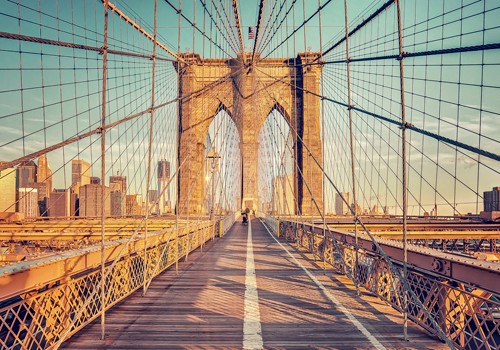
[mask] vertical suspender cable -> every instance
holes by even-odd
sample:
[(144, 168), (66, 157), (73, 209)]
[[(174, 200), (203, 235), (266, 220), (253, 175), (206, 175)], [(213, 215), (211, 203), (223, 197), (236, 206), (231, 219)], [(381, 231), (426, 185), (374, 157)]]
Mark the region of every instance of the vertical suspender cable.
[(348, 103), (349, 127), (350, 148), (351, 164), (351, 179), (352, 183), (353, 205), (352, 211), (354, 215), (355, 232), (355, 262), (353, 270), (354, 283), (358, 294), (359, 294), (359, 285), (356, 271), (358, 264), (358, 226), (357, 228), (358, 221), (358, 217), (356, 189), (355, 164), (354, 139), (353, 132), (352, 100), (350, 76), (350, 66), (349, 43), (348, 18), (348, 13), (347, 0), (344, 0), (345, 24), (345, 42), (346, 58), (347, 92)]
[[(293, 91), (295, 104), (293, 107), (293, 120), (295, 136), (294, 155), (295, 159), (294, 164), (295, 170), (294, 183), (295, 187), (296, 209), (296, 215), (301, 215), (301, 207), (299, 201), (299, 188), (298, 184), (299, 176), (298, 153), (298, 148), (297, 146), (299, 141), (298, 128), (298, 123), (297, 119), (298, 115), (297, 92), (297, 85), (298, 69), (302, 68), (297, 66), (297, 61), (296, 37), (294, 34), (293, 39), (293, 76), (294, 80), (293, 85)], [(292, 24), (293, 32), (295, 29), (295, 8), (292, 3)]]
[(257, 46), (259, 37), (260, 30), (262, 22), (263, 12), (264, 10), (265, 0), (260, 0), (259, 10), (259, 14), (258, 18), (257, 27), (255, 35), (253, 51), (252, 50), (251, 64), (253, 64), (255, 56)]
[[(158, 0), (154, 0), (154, 34), (152, 62), (152, 75), (151, 98), (151, 105), (149, 135), (148, 154), (147, 175), (146, 184), (147, 182), (146, 191), (146, 198), (148, 198), (150, 188), (151, 178), (152, 145), (153, 141), (154, 110), (155, 102), (155, 80), (156, 58), (156, 49), (157, 45), (156, 41), (157, 37), (157, 10)], [(143, 295), (145, 295), (147, 291), (147, 268), (148, 264), (147, 249), (148, 221), (150, 209), (149, 204), (147, 204), (146, 209), (144, 227), (145, 227), (144, 240), (144, 254), (143, 277), (144, 281), (143, 288)], [(149, 203), (147, 199), (145, 203)], [(163, 204), (158, 207), (163, 207)]]
[[(303, 29), (304, 33), (303, 37), (305, 57), (305, 63), (307, 63), (309, 59), (308, 55), (307, 40), (306, 9), (305, 0), (302, 0), (303, 14)], [(315, 182), (311, 181), (311, 198), (308, 204), (309, 208), (308, 210), (312, 220), (313, 211), (314, 191), (314, 183)], [(312, 166), (311, 161), (312, 153), (308, 151), (307, 163), (307, 167), (309, 171), (309, 179), (312, 179)], [(305, 115), (304, 108), (306, 104), (305, 98), (309, 95), (304, 92), (303, 97), (303, 102), (302, 110)], [(310, 127), (307, 127), (307, 139), (310, 140)], [(302, 162), (303, 170), (304, 174), (306, 172), (305, 167), (305, 161), (303, 158)], [(314, 235), (312, 235), (310, 239), (314, 240)], [(314, 259), (316, 259), (314, 252), (313, 253)], [(304, 72), (302, 78), (304, 81)], [(304, 124), (304, 115), (302, 119)], [(301, 129), (304, 130), (304, 125)]]
[[(182, 126), (181, 119), (181, 81), (181, 63), (178, 59), (177, 64), (177, 76), (178, 92), (177, 90), (178, 98), (177, 105), (178, 127), (177, 137), (178, 157), (178, 161), (180, 164), (180, 134)], [(176, 268), (176, 273), (178, 273), (179, 249), (179, 226), (180, 204), (180, 190), (178, 187), (177, 192), (177, 200), (176, 207), (177, 205), (176, 216), (176, 230), (175, 228), (176, 236), (175, 252)], [(179, 9), (178, 16), (178, 28), (177, 37), (178, 41), (177, 46), (177, 52), (178, 58), (180, 55), (180, 40), (181, 18), (181, 13)], [(179, 177), (177, 183), (180, 187), (180, 178), (181, 174), (179, 171), (177, 175)], [(182, 4), (182, 0), (180, 0), (179, 5), (181, 8)]]
[[(322, 253), (323, 267), (324, 271), (326, 268), (325, 254), (326, 248), (326, 208), (325, 185), (325, 174), (323, 169), (322, 174), (322, 200), (323, 208), (322, 206), (323, 226), (323, 249)], [(321, 112), (322, 142), (322, 160), (323, 168), (325, 165), (325, 120), (324, 116), (325, 110), (324, 100), (322, 97), (321, 102)], [(320, 10), (318, 14), (319, 32), (319, 38), (320, 56), (322, 56), (322, 50), (323, 46), (322, 37), (322, 15)], [(320, 77), (321, 81), (321, 95), (324, 96), (324, 73), (322, 68)], [(320, 7), (320, 0), (318, 0), (318, 7)]]
[(109, 4), (108, 0), (104, 0), (104, 33), (102, 50), (103, 54), (103, 66), (102, 101), (101, 128), (101, 179), (102, 183), (101, 188), (101, 339), (104, 339), (105, 335), (105, 310), (106, 306), (105, 293), (105, 254), (104, 249), (105, 223), (104, 225), (105, 217), (105, 164), (106, 166), (105, 159), (105, 142), (106, 108), (107, 71), (107, 57), (108, 49), (107, 45), (108, 41), (108, 16)]
[[(407, 267), (407, 211), (408, 207), (407, 198), (407, 179), (406, 136), (406, 126), (407, 128), (404, 93), (404, 66), (403, 37), (402, 18), (401, 13), (400, 0), (396, 0), (397, 10), (399, 53), (400, 83), (401, 105), (401, 120), (402, 142), (402, 176), (403, 222), (403, 278), (407, 281), (408, 272)], [(408, 294), (405, 288), (403, 291), (403, 314), (404, 320), (403, 329), (404, 339), (408, 340), (407, 332), (408, 318)]]
[(242, 33), (240, 17), (239, 15), (238, 2), (237, 0), (232, 0), (232, 4), (234, 12), (236, 25), (237, 26), (240, 48), (244, 65), (246, 65), (246, 58), (244, 46), (243, 37)]

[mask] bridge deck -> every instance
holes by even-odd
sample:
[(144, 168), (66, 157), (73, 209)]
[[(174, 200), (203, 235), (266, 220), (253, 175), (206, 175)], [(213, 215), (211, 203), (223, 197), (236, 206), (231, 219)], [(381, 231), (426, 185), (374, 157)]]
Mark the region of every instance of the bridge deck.
[[(432, 338), (410, 323), (409, 331), (410, 343), (402, 341), (402, 317), (376, 298), (368, 296), (357, 297), (351, 284), (343, 276), (324, 274), (322, 268), (309, 261), (287, 244), (282, 244), (297, 260), (287, 253), (268, 233), (260, 222), (254, 218), (252, 223), (254, 266), (248, 256), (247, 247), (248, 228), (237, 222), (230, 232), (218, 242), (209, 244), (202, 253), (198, 251), (189, 256), (188, 262), (179, 265), (179, 277), (174, 268), (162, 274), (154, 281), (145, 297), (139, 291), (107, 313), (106, 339), (101, 342), (99, 319), (64, 343), (64, 347), (73, 349), (130, 348), (242, 348), (244, 343), (247, 348), (259, 348), (260, 344), (265, 348), (399, 348), (430, 349), (447, 348), (444, 344)], [(255, 291), (252, 287), (252, 266), (255, 270), (259, 309), (255, 308)], [(323, 291), (319, 285), (325, 286), (328, 292)], [(305, 268), (312, 274), (313, 278), (306, 273)], [(296, 264), (301, 263), (305, 269)]]

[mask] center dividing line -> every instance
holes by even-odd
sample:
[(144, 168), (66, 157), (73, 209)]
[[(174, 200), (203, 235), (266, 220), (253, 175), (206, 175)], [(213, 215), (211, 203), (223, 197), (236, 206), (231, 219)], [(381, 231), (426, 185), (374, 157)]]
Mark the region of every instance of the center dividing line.
[(365, 335), (374, 347), (379, 350), (384, 350), (386, 349), (364, 326), (359, 320), (342, 305), (339, 301), (318, 279), (305, 267), (293, 256), (287, 248), (278, 241), (265, 224), (261, 221), (261, 222), (266, 229), (269, 234), (293, 260), (297, 266), (299, 266), (308, 276), (320, 289), (326, 296), (337, 308), (340, 311), (346, 316), (363, 335)]
[(249, 220), (248, 223), (247, 251), (246, 262), (245, 289), (244, 310), (243, 341), (243, 349), (263, 349), (263, 344), (258, 297), (257, 285), (254, 261), (252, 237), (251, 220)]

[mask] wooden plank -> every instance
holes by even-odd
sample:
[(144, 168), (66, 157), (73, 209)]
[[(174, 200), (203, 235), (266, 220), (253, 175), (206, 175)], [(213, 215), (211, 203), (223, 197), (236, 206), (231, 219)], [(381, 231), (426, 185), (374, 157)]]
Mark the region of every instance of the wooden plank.
[[(74, 349), (105, 349), (235, 348), (241, 348), (243, 343), (243, 332), (247, 227), (237, 223), (224, 238), (190, 255), (188, 261), (180, 264), (179, 274), (173, 269), (166, 271), (153, 282), (147, 295), (143, 297), (140, 291), (118, 305), (107, 314), (106, 340), (101, 341), (99, 319), (64, 343), (63, 347)], [(264, 348), (301, 348), (308, 347), (331, 348), (371, 348), (370, 342), (323, 293), (311, 280), (269, 236), (261, 224), (253, 220), (253, 246)], [(294, 254), (335, 296), (385, 347), (414, 349), (425, 348), (439, 349), (447, 346), (432, 338), (412, 323), (409, 329), (410, 343), (402, 341), (402, 317), (376, 298), (367, 296), (357, 297), (350, 281), (341, 276), (323, 273), (321, 267), (303, 258), (303, 252)]]

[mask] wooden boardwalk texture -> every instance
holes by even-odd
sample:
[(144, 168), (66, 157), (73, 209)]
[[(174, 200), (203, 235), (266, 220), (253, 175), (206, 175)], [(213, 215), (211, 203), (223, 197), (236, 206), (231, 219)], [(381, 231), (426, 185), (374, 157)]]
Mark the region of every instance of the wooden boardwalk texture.
[[(188, 261), (179, 264), (179, 275), (173, 268), (154, 279), (146, 296), (142, 296), (142, 291), (137, 292), (107, 313), (106, 340), (100, 340), (100, 324), (98, 319), (62, 345), (69, 349), (175, 349), (244, 348), (288, 349), (301, 349), (305, 348), (330, 349), (446, 349), (445, 345), (410, 323), (409, 330), (410, 343), (402, 340), (402, 316), (375, 297), (369, 296), (357, 297), (351, 282), (344, 277), (327, 272), (285, 242), (281, 247), (269, 234), (259, 220), (253, 218), (251, 227), (255, 276), (257, 289), (251, 287), (252, 279), (249, 275), (248, 242), (249, 228), (237, 222), (226, 236), (206, 246), (202, 253), (198, 250), (189, 256)], [(290, 256), (284, 248), (291, 252)], [(306, 269), (313, 275), (308, 275)]]

